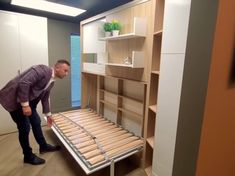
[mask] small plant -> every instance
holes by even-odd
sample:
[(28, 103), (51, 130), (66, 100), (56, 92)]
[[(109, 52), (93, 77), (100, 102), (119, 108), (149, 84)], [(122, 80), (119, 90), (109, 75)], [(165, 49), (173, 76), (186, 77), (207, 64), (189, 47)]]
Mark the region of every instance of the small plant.
[(108, 22), (105, 22), (103, 26), (104, 31), (107, 32), (111, 32), (112, 30), (112, 23)]
[(113, 20), (111, 24), (112, 26), (112, 30), (120, 30), (121, 29), (121, 25), (117, 20)]

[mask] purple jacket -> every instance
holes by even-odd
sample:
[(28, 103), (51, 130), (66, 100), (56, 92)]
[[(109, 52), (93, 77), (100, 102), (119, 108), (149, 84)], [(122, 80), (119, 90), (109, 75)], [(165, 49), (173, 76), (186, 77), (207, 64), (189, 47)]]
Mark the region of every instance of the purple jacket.
[(52, 69), (49, 67), (45, 65), (35, 65), (37, 66), (33, 66), (24, 72), (7, 83), (0, 91), (0, 103), (6, 110), (10, 112), (18, 109), (21, 108), (21, 102), (25, 102), (33, 100), (38, 98), (41, 100), (43, 111), (43, 113), (47, 113), (50, 112), (49, 101), (49, 96), (51, 88), (52, 88), (53, 84), (50, 86), (45, 90), (44, 89), (48, 82), (49, 82), (52, 75)]

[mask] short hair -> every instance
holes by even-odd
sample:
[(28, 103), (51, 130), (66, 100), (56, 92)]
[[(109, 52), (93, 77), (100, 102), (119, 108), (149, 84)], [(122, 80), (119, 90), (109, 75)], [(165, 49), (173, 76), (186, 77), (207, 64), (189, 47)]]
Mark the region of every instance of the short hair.
[(59, 60), (58, 59), (55, 65), (62, 64), (67, 64), (69, 67), (70, 65), (69, 61), (62, 59)]

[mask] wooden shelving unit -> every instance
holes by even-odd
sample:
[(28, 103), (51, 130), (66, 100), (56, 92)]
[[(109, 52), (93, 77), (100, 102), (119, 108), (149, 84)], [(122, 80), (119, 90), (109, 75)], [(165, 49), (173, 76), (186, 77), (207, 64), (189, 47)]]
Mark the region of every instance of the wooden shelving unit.
[(164, 0), (156, 0), (153, 7), (155, 12), (154, 19), (154, 23), (152, 37), (152, 47), (153, 45), (151, 64), (151, 69), (149, 75), (148, 87), (147, 94), (147, 106), (146, 110), (145, 127), (145, 132), (144, 136), (145, 138), (144, 165), (145, 171), (147, 175), (152, 175), (152, 164), (153, 158), (154, 144), (158, 141), (155, 141), (155, 137), (154, 137), (157, 119), (157, 105), (158, 85), (160, 73), (160, 64), (161, 52), (162, 34), (163, 32), (162, 27), (164, 7)]
[[(82, 76), (82, 102), (83, 106), (90, 105), (101, 115), (118, 124), (139, 136), (144, 137), (144, 149), (141, 160), (141, 165), (145, 170), (148, 176), (152, 174), (152, 162), (155, 140), (154, 136), (155, 128), (155, 124), (157, 121), (157, 106), (158, 84), (160, 73), (161, 40), (163, 31), (162, 27), (164, 6), (164, 0), (148, 0), (111, 13), (99, 16), (96, 20), (97, 21), (103, 18), (107, 21), (118, 20), (123, 26), (120, 36), (102, 37), (97, 38), (101, 44), (105, 43), (105, 51), (102, 50), (100, 53), (107, 53), (102, 57), (105, 62), (101, 61), (103, 65), (99, 65), (98, 62), (94, 64), (86, 64), (89, 60), (88, 56), (81, 55), (84, 68)], [(126, 65), (124, 59), (129, 58), (131, 62)], [(94, 26), (99, 25), (98, 21)]]

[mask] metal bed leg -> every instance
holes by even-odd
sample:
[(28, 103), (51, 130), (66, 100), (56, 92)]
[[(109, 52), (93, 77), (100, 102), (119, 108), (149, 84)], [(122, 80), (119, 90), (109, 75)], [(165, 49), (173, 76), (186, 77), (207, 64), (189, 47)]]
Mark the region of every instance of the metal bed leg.
[(114, 176), (114, 160), (111, 160), (110, 169), (110, 176)]

